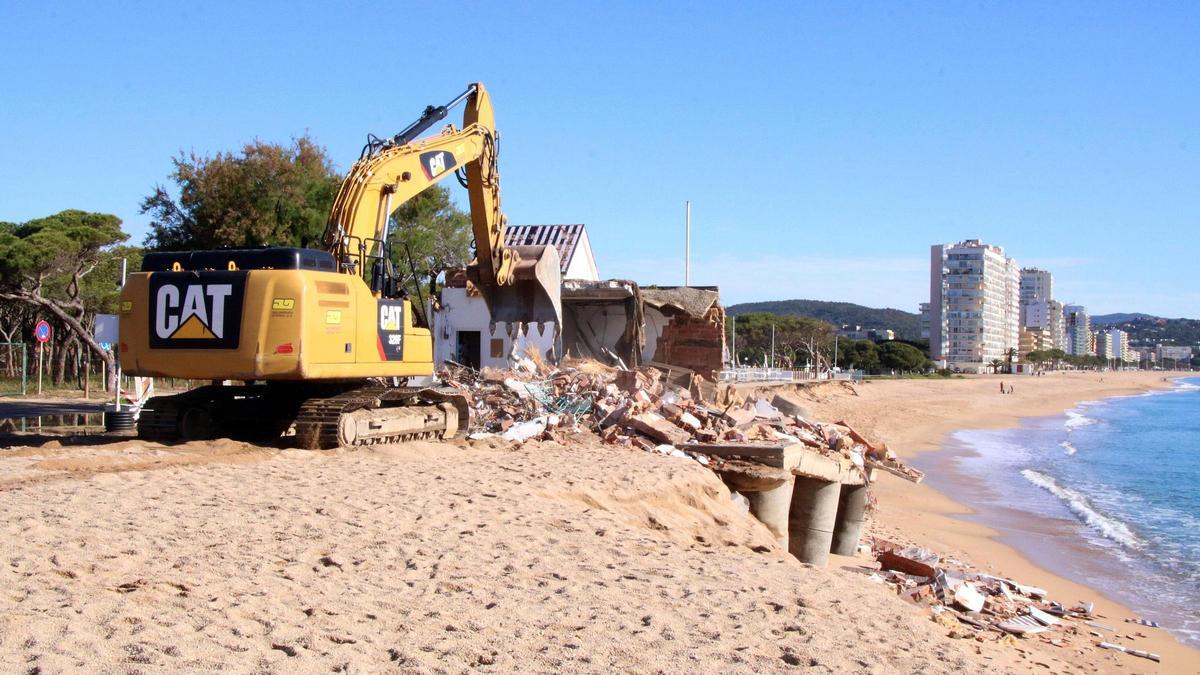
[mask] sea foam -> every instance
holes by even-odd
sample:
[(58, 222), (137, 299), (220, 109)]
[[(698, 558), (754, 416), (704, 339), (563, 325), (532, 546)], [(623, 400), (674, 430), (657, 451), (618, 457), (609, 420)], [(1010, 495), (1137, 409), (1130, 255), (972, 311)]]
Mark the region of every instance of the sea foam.
[(1065, 453), (1069, 456), (1073, 455), (1077, 452), (1077, 448), (1072, 445), (1069, 441), (1062, 441), (1059, 445), (1064, 448)]
[(1098, 421), (1088, 417), (1080, 413), (1073, 411), (1066, 411), (1067, 420), (1065, 421), (1064, 426), (1069, 430), (1094, 424)]
[(1129, 548), (1140, 549), (1144, 547), (1144, 543), (1125, 523), (1099, 513), (1082, 493), (1061, 485), (1050, 476), (1031, 469), (1025, 469), (1020, 472), (1029, 482), (1044, 489), (1065, 503), (1067, 507), (1087, 524), (1105, 537)]

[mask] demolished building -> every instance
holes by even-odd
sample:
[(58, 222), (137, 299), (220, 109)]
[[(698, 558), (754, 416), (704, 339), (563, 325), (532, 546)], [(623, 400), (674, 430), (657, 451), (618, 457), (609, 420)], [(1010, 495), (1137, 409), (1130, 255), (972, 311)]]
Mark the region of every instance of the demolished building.
[(517, 327), (493, 322), (482, 298), (461, 273), (448, 273), (446, 285), (432, 306), (435, 363), (439, 368), (450, 362), (476, 368), (506, 368), (514, 357), (534, 351), (547, 363), (557, 363), (564, 356), (589, 357), (611, 365), (631, 367), (647, 364), (682, 372), (696, 372), (712, 382), (725, 361), (725, 313), (716, 287), (642, 287), (630, 280), (601, 280), (584, 224), (568, 225), (529, 225), (510, 227), (505, 235), (507, 245), (553, 245), (560, 255), (563, 284), (561, 297), (563, 326), (544, 323)]

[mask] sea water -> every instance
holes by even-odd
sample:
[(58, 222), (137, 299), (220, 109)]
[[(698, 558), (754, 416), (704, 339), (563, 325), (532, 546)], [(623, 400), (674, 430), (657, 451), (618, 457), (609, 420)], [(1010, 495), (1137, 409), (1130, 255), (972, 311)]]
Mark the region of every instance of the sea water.
[[(938, 452), (919, 461), (929, 472), (930, 484), (977, 511), (970, 519), (990, 525), (1002, 533), (1000, 538), (1046, 569), (1097, 589), (1134, 610), (1140, 616), (1158, 622), (1189, 644), (1200, 646), (1200, 378), (1179, 380), (1174, 389), (1085, 403), (1061, 416), (1027, 419), (1016, 429), (959, 431), (947, 443), (952, 465), (940, 472)], [(1054, 598), (1066, 604), (1087, 598)]]

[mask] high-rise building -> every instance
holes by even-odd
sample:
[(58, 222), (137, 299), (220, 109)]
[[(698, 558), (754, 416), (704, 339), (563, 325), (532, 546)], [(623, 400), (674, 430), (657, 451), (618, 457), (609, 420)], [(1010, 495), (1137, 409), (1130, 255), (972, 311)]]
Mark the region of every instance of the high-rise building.
[(1047, 300), (1053, 298), (1053, 277), (1050, 272), (1036, 268), (1022, 268), (1020, 272), (1020, 295), (1022, 304), (1036, 300)]
[(990, 362), (996, 359), (1004, 360), (1008, 350), (1019, 348), (1019, 315), (1020, 273), (1016, 263), (1006, 255), (1001, 247), (985, 244), (975, 239), (957, 243), (931, 246), (930, 313), (929, 329), (930, 347), (932, 359), (944, 367), (964, 372), (988, 373)]
[(1094, 331), (1095, 346), (1094, 351), (1096, 356), (1106, 359), (1112, 359), (1114, 349), (1111, 331), (1104, 330)]
[(1062, 305), (1053, 299), (1053, 277), (1050, 272), (1035, 268), (1025, 268), (1020, 271), (1020, 327), (1041, 330), (1044, 334), (1045, 349), (1063, 348), (1064, 334), (1062, 320)]
[(927, 339), (930, 337), (930, 303), (926, 302), (919, 304), (920, 337)]
[(1082, 356), (1093, 354), (1090, 318), (1085, 307), (1077, 305), (1067, 305), (1063, 307), (1064, 319), (1065, 344), (1064, 351), (1071, 355)]

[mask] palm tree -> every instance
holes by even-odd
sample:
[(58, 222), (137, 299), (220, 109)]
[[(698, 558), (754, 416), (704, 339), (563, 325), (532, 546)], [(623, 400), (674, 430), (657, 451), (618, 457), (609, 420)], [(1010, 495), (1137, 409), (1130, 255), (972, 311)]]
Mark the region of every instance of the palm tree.
[(1017, 356), (1017, 350), (1014, 348), (1009, 348), (1005, 353), (1005, 365), (1007, 373), (1012, 374), (1014, 361)]
[(992, 360), (988, 365), (993, 369), (993, 373), (998, 373), (1000, 368), (1003, 367), (1004, 363), (1005, 362), (998, 358)]

